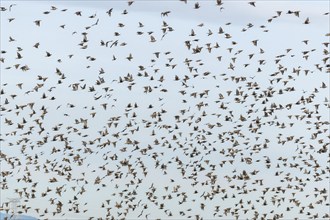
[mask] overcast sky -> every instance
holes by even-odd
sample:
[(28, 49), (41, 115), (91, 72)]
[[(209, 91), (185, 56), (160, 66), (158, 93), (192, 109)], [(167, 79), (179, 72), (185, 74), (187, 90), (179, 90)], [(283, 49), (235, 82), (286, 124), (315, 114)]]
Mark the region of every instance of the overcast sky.
[[(1, 204), (8, 202), (7, 198), (15, 198), (26, 188), (30, 194), (34, 182), (36, 198), (28, 198), (23, 194), (20, 205), (32, 207), (25, 214), (37, 217), (53, 219), (70, 219), (105, 218), (106, 210), (102, 205), (111, 208), (112, 217), (119, 218), (130, 202), (117, 209), (116, 203), (135, 197), (132, 203), (140, 204), (126, 215), (126, 219), (136, 219), (143, 210), (142, 218), (156, 219), (161, 218), (185, 219), (198, 214), (206, 219), (233, 219), (234, 215), (225, 216), (223, 210), (227, 208), (239, 208), (240, 219), (251, 219), (255, 214), (254, 209), (246, 213), (236, 205), (242, 199), (247, 210), (249, 200), (259, 213), (267, 213), (269, 217), (283, 212), (283, 218), (307, 218), (306, 212), (323, 216), (329, 211), (329, 197), (322, 204), (315, 204), (321, 197), (314, 197), (315, 188), (329, 192), (328, 180), (321, 171), (329, 172), (327, 165), (328, 155), (317, 152), (328, 140), (328, 125), (316, 123), (329, 121), (329, 102), (324, 102), (329, 96), (329, 88), (322, 88), (322, 83), (329, 87), (329, 74), (322, 59), (328, 56), (323, 43), (329, 41), (329, 15), (323, 15), (329, 11), (329, 1), (257, 1), (255, 8), (246, 1), (225, 1), (221, 8), (212, 1), (200, 1), (200, 9), (194, 9), (195, 1), (186, 3), (178, 1), (136, 1), (130, 6), (124, 1), (1, 1), (1, 6), (8, 9), (1, 12), (1, 77), (1, 84), (4, 92), (1, 96), (1, 151), (7, 159), (1, 158), (1, 172), (11, 171), (8, 176), (2, 177)], [(210, 171), (218, 177), (216, 184), (226, 191), (204, 201), (203, 196), (212, 190), (211, 185), (204, 184)], [(264, 117), (264, 108), (270, 109), (272, 104), (286, 106), (293, 103), (293, 108), (277, 110), (269, 117)], [(157, 202), (164, 203), (165, 209), (159, 209), (147, 196), (146, 192), (151, 190), (153, 185), (156, 189)], [(238, 175), (244, 171), (260, 171), (248, 181), (234, 180), (233, 175)], [(131, 163), (141, 182), (134, 178), (120, 162), (126, 159)], [(140, 149), (152, 147), (145, 155), (132, 149), (137, 146), (127, 144), (127, 138), (138, 141)], [(262, 94), (270, 89), (276, 91), (272, 97), (256, 99), (252, 96), (253, 91)], [(252, 133), (249, 126), (258, 117), (263, 125), (258, 133)], [(191, 41), (192, 48), (203, 47), (202, 53), (194, 54), (184, 45), (187, 40)], [(66, 150), (63, 142), (53, 137), (63, 133), (72, 149)], [(55, 202), (61, 201), (64, 205), (62, 212), (53, 216), (57, 206), (50, 203), (53, 198)], [(199, 163), (205, 170), (198, 170), (197, 184), (193, 186), (194, 180), (187, 177), (193, 174)], [(80, 213), (75, 213), (70, 209), (75, 195), (78, 199)], [(247, 95), (246, 102), (239, 102), (234, 98), (237, 91)], [(305, 112), (313, 111), (313, 118), (296, 120), (294, 115), (309, 115)], [(312, 102), (299, 105), (294, 105), (303, 97), (312, 96)], [(123, 177), (119, 179), (107, 175), (106, 170), (123, 173)], [(270, 192), (264, 195), (263, 191), (267, 188), (273, 189), (281, 186), (286, 192)], [(315, 169), (306, 165), (312, 161), (311, 156), (315, 157), (320, 167)], [(107, 127), (113, 117), (120, 117), (117, 127)], [(180, 159), (187, 174), (183, 179), (176, 157)], [(298, 163), (302, 168), (281, 164), (280, 157), (286, 158), (291, 165)], [(35, 115), (29, 116), (33, 111), (28, 106), (21, 109), (17, 107), (34, 102)], [(155, 164), (154, 154), (160, 164), (168, 165), (165, 173)], [(75, 122), (88, 118), (88, 129), (82, 129), (82, 124)], [(252, 90), (246, 86), (248, 82), (257, 83), (259, 90)], [(315, 208), (298, 213), (301, 206), (307, 207), (312, 202)], [(284, 198), (280, 206), (271, 203), (272, 198)], [(160, 122), (150, 116), (163, 110)], [(117, 143), (116, 147), (112, 144), (103, 148), (97, 145), (108, 141)], [(87, 49), (79, 45), (87, 32)], [(118, 82), (129, 74), (133, 76), (134, 81)], [(36, 121), (39, 117), (45, 130), (40, 133)], [(300, 207), (294, 206), (291, 200), (293, 196), (301, 202)], [(288, 87), (294, 87), (295, 91), (278, 94), (279, 90), (285, 91)], [(175, 118), (176, 114), (188, 122), (179, 124)], [(78, 153), (84, 160), (81, 164), (73, 159)], [(29, 171), (32, 183), (25, 183), (24, 179)], [(127, 108), (128, 103), (137, 103), (139, 107), (131, 109)], [(177, 193), (185, 193), (188, 201), (181, 204), (182, 196)], [(286, 13), (290, 10), (300, 12), (299, 17)], [(236, 149), (235, 157), (228, 157), (230, 149)], [(186, 59), (191, 60), (192, 73), (185, 63)], [(272, 163), (271, 169), (264, 165), (268, 157)], [(271, 122), (285, 123), (287, 127), (281, 128)], [(27, 121), (23, 129), (16, 128), (23, 120)], [(241, 160), (248, 157), (253, 159), (251, 165)], [(281, 144), (281, 140), (287, 140), (291, 136), (296, 140)], [(147, 168), (148, 174), (144, 177), (141, 163)], [(55, 193), (57, 188), (63, 186), (61, 196)], [(151, 93), (145, 93), (144, 86), (153, 88)], [(318, 125), (322, 131), (313, 140)], [(244, 136), (229, 133), (239, 129)], [(265, 144), (269, 147), (259, 150), (252, 149)], [(191, 156), (194, 147), (202, 153)], [(201, 103), (208, 104), (200, 110), (195, 106)], [(217, 215), (213, 215), (216, 206), (222, 207)], [(281, 65), (285, 71), (274, 76)], [(231, 79), (243, 77), (247, 80), (238, 82)], [(99, 176), (104, 186), (94, 183)], [(171, 193), (174, 198), (170, 200), (162, 197)], [(46, 108), (47, 113), (42, 120), (42, 107)], [(101, 136), (99, 132), (106, 130), (110, 135)], [(253, 181), (263, 179), (263, 185), (258, 185)], [(233, 121), (225, 121), (227, 115), (232, 115)], [(217, 47), (208, 52), (207, 44)], [(243, 123), (239, 120), (241, 115), (248, 119)], [(50, 179), (55, 177), (59, 182), (49, 183)], [(101, 41), (109, 42), (108, 47), (101, 45)], [(100, 78), (104, 80), (103, 84), (95, 85)], [(21, 71), (24, 65), (29, 67), (29, 71)], [(76, 92), (73, 88), (74, 84), (81, 86)], [(106, 12), (113, 7), (111, 18)], [(202, 202), (206, 205), (204, 211), (199, 207)], [(145, 121), (151, 121), (151, 127), (146, 127)], [(233, 136), (239, 145), (233, 147)], [(318, 182), (313, 174), (323, 177)], [(60, 70), (64, 75), (56, 75), (56, 69)], [(114, 154), (119, 158), (114, 161), (110, 159)], [(170, 210), (174, 215), (169, 217), (166, 210)], [(157, 42), (150, 42), (150, 36), (154, 37)], [(223, 141), (218, 140), (219, 134), (223, 134)], [(218, 165), (213, 171), (209, 164)], [(221, 104), (227, 106), (226, 110), (219, 108)], [(299, 69), (301, 74), (294, 73), (293, 69)], [(242, 195), (242, 188), (250, 192)], [(94, 87), (95, 91), (89, 92), (88, 87)], [(14, 125), (9, 125), (5, 120), (11, 120)], [(113, 137), (115, 133), (120, 133), (120, 138)], [(160, 145), (155, 145), (155, 139), (160, 140)], [(52, 190), (42, 197), (47, 188)], [(41, 89), (33, 91), (38, 83)], [(51, 153), (54, 148), (60, 150), (56, 153)], [(224, 34), (218, 34), (219, 28), (223, 30)], [(38, 76), (48, 79), (38, 81)], [(219, 94), (225, 95), (224, 99), (219, 99)], [(168, 16), (160, 15), (169, 10)], [(310, 24), (303, 24), (308, 17)], [(16, 163), (11, 166), (8, 158)], [(287, 188), (289, 184), (299, 188)], [(71, 180), (65, 179), (70, 172)], [(196, 35), (190, 36), (192, 28)], [(166, 26), (166, 35), (161, 31)], [(62, 171), (69, 166), (71, 171)], [(267, 206), (262, 205), (264, 200), (268, 202)], [(217, 151), (208, 153), (213, 147)], [(49, 212), (42, 215), (46, 207)], [(179, 215), (183, 210), (187, 216)], [(284, 181), (285, 176), (293, 179)], [(40, 27), (33, 21), (40, 21)], [(175, 75), (181, 79), (175, 82)], [(36, 126), (28, 133), (30, 126)], [(306, 181), (299, 185), (299, 179)], [(33, 47), (36, 43), (40, 44), (38, 48)], [(109, 46), (117, 40), (117, 45)], [(197, 98), (191, 96), (196, 91)], [(173, 135), (177, 136), (178, 140), (173, 140)], [(275, 172), (283, 172), (278, 177)], [(101, 106), (106, 103), (107, 110)], [(218, 123), (222, 125), (209, 128)], [(225, 160), (225, 166), (219, 166)], [(132, 117), (133, 111), (138, 116)], [(64, 172), (63, 177), (57, 172)], [(180, 128), (174, 129), (176, 123)], [(144, 33), (137, 35), (138, 30)], [(182, 80), (189, 77), (186, 83)], [(19, 60), (17, 52), (22, 56)], [(154, 54), (159, 52), (159, 58)]]

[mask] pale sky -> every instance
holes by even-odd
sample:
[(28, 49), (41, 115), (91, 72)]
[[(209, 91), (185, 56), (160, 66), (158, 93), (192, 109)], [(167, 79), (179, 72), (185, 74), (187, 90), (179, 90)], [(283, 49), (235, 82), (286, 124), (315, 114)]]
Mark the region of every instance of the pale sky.
[[(206, 219), (252, 219), (256, 212), (269, 218), (282, 214), (284, 219), (306, 219), (317, 214), (321, 220), (329, 211), (329, 188), (329, 123), (329, 81), (329, 60), (322, 61), (328, 56), (329, 28), (329, 1), (256, 1), (256, 8), (244, 1), (223, 1), (222, 9), (212, 1), (199, 1), (200, 9), (194, 9), (195, 0), (187, 3), (177, 1), (136, 1), (130, 6), (124, 1), (1, 1), (1, 6), (8, 10), (1, 12), (1, 52), (1, 89), (5, 92), (1, 96), (1, 153), (7, 156), (1, 158), (2, 176), (8, 171), (8, 175), (1, 177), (1, 203), (3, 208), (10, 198), (22, 197), (18, 210), (28, 215), (43, 219), (71, 219), (106, 218), (108, 208), (111, 217), (131, 219), (195, 219), (197, 215)], [(200, 53), (194, 54), (186, 46), (185, 41), (189, 41), (192, 48), (203, 47)], [(241, 180), (236, 178), (244, 173), (249, 173), (250, 179)], [(252, 133), (250, 128), (257, 128), (256, 121), (260, 121), (259, 133)], [(60, 201), (63, 205), (61, 212), (56, 214), (56, 204)], [(136, 177), (124, 166), (125, 161), (132, 167)], [(88, 128), (84, 130), (82, 121), (88, 119)], [(85, 31), (88, 40), (80, 46)], [(299, 17), (286, 12), (290, 11), (299, 11)], [(215, 182), (211, 183), (209, 175), (216, 176)], [(108, 47), (101, 45), (100, 41), (109, 42)], [(21, 71), (24, 65), (29, 67), (29, 71)], [(111, 18), (106, 12), (113, 7)], [(155, 38), (156, 42), (150, 42), (150, 36)], [(166, 173), (160, 168), (167, 165)], [(127, 107), (137, 103), (137, 108)], [(168, 16), (160, 15), (169, 10)], [(150, 86), (152, 92), (144, 92)], [(44, 130), (40, 132), (38, 121)], [(139, 143), (130, 144), (128, 139)], [(220, 26), (224, 33), (218, 34)], [(164, 37), (162, 28), (167, 28)], [(123, 176), (115, 179), (116, 173)], [(55, 177), (58, 182), (49, 182)], [(214, 197), (203, 197), (212, 193)], [(308, 17), (310, 24), (304, 24)], [(33, 21), (40, 21), (40, 27)], [(34, 103), (32, 110), (28, 103)], [(24, 124), (22, 130), (17, 124)], [(121, 202), (121, 209), (115, 206)], [(78, 214), (73, 207), (79, 207)], [(190, 36), (193, 28), (195, 36)], [(109, 46), (117, 40), (117, 45)], [(209, 53), (207, 44), (212, 48)], [(96, 85), (102, 79), (104, 83)], [(17, 51), (22, 58), (18, 59)]]

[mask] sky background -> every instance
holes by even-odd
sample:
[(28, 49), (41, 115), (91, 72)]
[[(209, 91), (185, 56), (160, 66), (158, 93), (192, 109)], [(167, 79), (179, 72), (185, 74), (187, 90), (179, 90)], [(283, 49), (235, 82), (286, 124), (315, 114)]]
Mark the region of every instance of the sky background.
[[(134, 210), (130, 209), (126, 219), (135, 219), (143, 212), (140, 218), (177, 218), (199, 215), (207, 219), (234, 219), (235, 215), (224, 215), (223, 209), (238, 207), (240, 219), (251, 219), (255, 213), (248, 200), (260, 214), (266, 213), (268, 217), (282, 213), (284, 219), (307, 218), (307, 213), (318, 214), (320, 218), (329, 212), (329, 197), (320, 204), (315, 203), (323, 197), (314, 189), (329, 191), (328, 176), (329, 171), (328, 154), (318, 152), (324, 146), (328, 149), (329, 107), (329, 73), (322, 59), (327, 57), (323, 43), (329, 41), (329, 14), (329, 1), (257, 1), (255, 8), (246, 1), (224, 1), (223, 10), (212, 1), (199, 1), (201, 8), (194, 9), (195, 2), (165, 1), (136, 1), (129, 7), (126, 1), (0, 1), (3, 8), (15, 3), (11, 10), (1, 11), (1, 49), (4, 60), (1, 64), (1, 89), (5, 92), (1, 96), (1, 153), (7, 156), (1, 158), (1, 204), (8, 202), (8, 198), (20, 197), (18, 192), (35, 190), (36, 199), (28, 198), (23, 192), (19, 211), (24, 206), (31, 207), (25, 214), (37, 217), (53, 219), (81, 219), (105, 217), (107, 207), (115, 218), (122, 218), (124, 210), (131, 204), (138, 204)], [(286, 106), (300, 100), (302, 96), (312, 98), (312, 102), (278, 110), (268, 117), (264, 117), (264, 108), (271, 109), (272, 104)], [(211, 201), (202, 196), (213, 191), (209, 182), (208, 173), (217, 175), (216, 185), (226, 191), (215, 195)], [(255, 171), (260, 171), (248, 181), (237, 180), (233, 176)], [(251, 133), (249, 126), (257, 117), (261, 123), (260, 133)], [(271, 88), (276, 92), (272, 97), (255, 99), (252, 93), (262, 94)], [(203, 47), (202, 52), (194, 55), (184, 44), (188, 39), (194, 47)], [(139, 141), (138, 148), (147, 150), (145, 154), (133, 150), (137, 145), (126, 144), (128, 139)], [(120, 161), (128, 160), (136, 172), (136, 179)], [(157, 204), (148, 199), (147, 194), (154, 186)], [(100, 41), (117, 41), (119, 45), (111, 47), (101, 46)], [(248, 96), (243, 103), (235, 101), (237, 91)], [(162, 38), (163, 21), (173, 29)], [(87, 33), (87, 49), (80, 49), (84, 31)], [(65, 149), (65, 143), (55, 136), (64, 134), (71, 149)], [(58, 200), (64, 204), (62, 212), (54, 214)], [(122, 178), (107, 175), (107, 170), (122, 173)], [(88, 118), (88, 129), (75, 122)], [(134, 196), (118, 210), (114, 205)], [(156, 161), (167, 166), (166, 173), (155, 165)], [(280, 205), (271, 203), (272, 198), (284, 198)], [(130, 73), (135, 80), (118, 82)], [(287, 14), (287, 10), (300, 11), (299, 17)], [(303, 213), (298, 213), (301, 206), (307, 207), (311, 202), (315, 208), (306, 208)], [(227, 39), (224, 34), (217, 34), (220, 27), (232, 37)], [(280, 89), (284, 90), (293, 87), (296, 91), (277, 94)], [(190, 66), (197, 71), (189, 72), (185, 59), (191, 60)], [(150, 116), (163, 111), (161, 121)], [(211, 46), (220, 45), (209, 53), (206, 47), (209, 42)], [(22, 59), (17, 59), (17, 47), (22, 48)], [(16, 125), (22, 121), (27, 121), (23, 129), (18, 129)], [(117, 127), (108, 123), (120, 116)], [(87, 88), (73, 91), (74, 83)], [(257, 84), (259, 89), (248, 88), (248, 82)], [(297, 208), (292, 202), (293, 197), (302, 203)], [(33, 102), (36, 115), (29, 106), (18, 108)], [(39, 134), (38, 118), (45, 130)], [(108, 141), (117, 143), (104, 147), (99, 145)], [(78, 203), (80, 214), (70, 209)], [(128, 108), (128, 103), (137, 103), (138, 108)], [(64, 80), (56, 72), (57, 68), (66, 76)], [(276, 75), (280, 65), (287, 70)], [(186, 202), (179, 204), (183, 197), (181, 193), (187, 195)], [(151, 93), (145, 93), (145, 86), (153, 88)], [(31, 184), (23, 180), (30, 173)], [(247, 79), (237, 83), (232, 77)], [(106, 83), (94, 85), (102, 77)], [(272, 167), (267, 168), (265, 162), (269, 158)], [(20, 70), (23, 65), (28, 65), (29, 71)], [(83, 163), (73, 160), (79, 154)], [(244, 158), (252, 158), (252, 164), (246, 163)], [(161, 16), (164, 11), (171, 11), (167, 17)], [(156, 42), (151, 43), (149, 34), (156, 38)], [(47, 109), (47, 113), (42, 120), (43, 107)], [(294, 115), (307, 116), (298, 121)], [(100, 184), (93, 184), (98, 177), (102, 179)], [(263, 178), (263, 186), (254, 183)], [(41, 20), (40, 27), (34, 24), (35, 20)], [(290, 135), (295, 138), (282, 144)], [(247, 118), (243, 123), (239, 120), (241, 115)], [(106, 12), (113, 7), (111, 18)], [(199, 207), (202, 202), (206, 205), (204, 211)], [(109, 135), (101, 136), (100, 132), (108, 131)], [(281, 161), (281, 157), (287, 159), (287, 166)], [(48, 181), (54, 177), (59, 181), (54, 183)], [(56, 189), (62, 189), (62, 195), (56, 194)], [(193, 28), (197, 36), (189, 36)], [(208, 104), (198, 110), (199, 103)], [(293, 73), (293, 69), (300, 69), (300, 74)], [(42, 84), (37, 91), (33, 91), (37, 84)], [(281, 16), (274, 18), (278, 11), (282, 11)], [(37, 42), (41, 43), (38, 49), (33, 47)], [(241, 199), (245, 208), (237, 205)], [(164, 203), (164, 209), (159, 209), (159, 203)], [(304, 58), (303, 51), (307, 51), (308, 59)], [(303, 24), (308, 17), (311, 24)], [(287, 125), (281, 129), (276, 123)], [(76, 11), (81, 11), (82, 16), (76, 16)], [(94, 87), (95, 91), (89, 92), (88, 87)], [(14, 125), (9, 125), (5, 120), (11, 120)], [(47, 188), (52, 190), (42, 197)], [(174, 118), (180, 114), (180, 123)], [(200, 154), (191, 154), (195, 148)], [(221, 210), (214, 215), (216, 206)], [(253, 45), (253, 40), (258, 40), (257, 46)], [(38, 76), (48, 79), (38, 81)], [(241, 134), (231, 134), (239, 129)], [(52, 154), (54, 147), (60, 151)], [(46, 58), (46, 51), (53, 55)], [(209, 94), (200, 96), (207, 89)], [(227, 109), (218, 108), (222, 103)], [(313, 133), (320, 132), (313, 140)], [(101, 106), (107, 102), (107, 110)], [(171, 194), (172, 199), (162, 197)], [(23, 83), (21, 90), (16, 84)], [(232, 121), (224, 120), (231, 115)], [(109, 159), (116, 154), (117, 160)], [(144, 167), (149, 174), (143, 175)], [(224, 99), (219, 99), (219, 94), (224, 95)], [(287, 191), (278, 191), (277, 186)], [(265, 144), (269, 147), (257, 149)], [(264, 195), (265, 188), (271, 189)], [(14, 64), (21, 64), (16, 70)], [(323, 82), (328, 88), (321, 88)], [(313, 112), (310, 119), (307, 112)], [(8, 161), (15, 161), (12, 167)], [(168, 216), (169, 209), (174, 215)], [(154, 55), (159, 51), (159, 59)], [(31, 126), (36, 126), (27, 134)], [(315, 159), (319, 166), (315, 169)], [(196, 176), (195, 181), (188, 176)], [(196, 98), (190, 95), (197, 92)], [(182, 168), (186, 173), (183, 179)], [(131, 55), (133, 60), (125, 59)], [(105, 73), (100, 75), (101, 67)], [(245, 195), (242, 188), (249, 192)], [(230, 70), (230, 64), (236, 67)], [(182, 160), (182, 166), (176, 159)], [(118, 132), (119, 138), (113, 137)], [(89, 56), (97, 59), (91, 61)], [(42, 99), (44, 93), (48, 98)], [(11, 172), (4, 177), (6, 171)]]

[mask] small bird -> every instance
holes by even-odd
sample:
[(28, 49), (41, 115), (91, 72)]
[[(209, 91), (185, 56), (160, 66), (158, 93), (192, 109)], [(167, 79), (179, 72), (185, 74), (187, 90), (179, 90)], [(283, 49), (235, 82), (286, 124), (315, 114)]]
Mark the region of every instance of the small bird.
[(17, 52), (17, 56), (16, 59), (22, 59), (23, 58), (21, 54)]
[(154, 36), (150, 35), (150, 42), (154, 42), (152, 43), (156, 42), (156, 40)]
[(194, 5), (194, 9), (199, 9), (200, 7), (200, 5), (197, 1)]
[(304, 20), (304, 24), (310, 24), (310, 21), (308, 17), (307, 17), (305, 21)]
[(113, 9), (114, 8), (111, 8), (105, 13), (107, 13), (110, 18), (112, 13)]
[[(1, 112), (2, 124), (0, 133), (1, 149), (1, 210), (8, 213), (8, 218), (30, 215), (42, 219), (78, 218), (83, 219), (132, 219), (144, 217), (148, 219), (330, 219), (326, 208), (330, 203), (328, 178), (329, 134), (329, 88), (330, 58), (329, 41), (319, 39), (330, 35), (323, 25), (303, 26), (315, 17), (320, 24), (328, 22), (329, 12), (308, 10), (303, 4), (297, 9), (288, 9), (286, 4), (263, 2), (264, 8), (255, 1), (247, 1), (245, 7), (250, 21), (242, 21), (242, 16), (237, 12), (238, 2), (216, 0), (212, 2), (182, 0), (158, 5), (145, 17), (141, 1), (128, 0), (127, 4), (122, 2), (111, 2), (111, 8), (97, 7), (104, 4), (95, 2), (95, 8), (77, 7), (63, 8), (63, 4), (51, 4), (47, 10), (29, 1), (33, 10), (25, 10), (26, 5), (19, 2), (13, 10), (5, 3), (0, 7), (7, 29), (1, 33), (4, 38), (1, 53)], [(179, 19), (190, 13), (195, 17), (181, 25)], [(279, 25), (286, 19), (290, 19), (284, 34)], [(41, 13), (43, 28), (40, 20), (34, 21)], [(313, 2), (318, 8), (323, 5), (319, 2)], [(37, 32), (27, 36), (32, 29)]]
[(130, 61), (134, 58), (133, 57), (131, 53), (130, 53), (128, 57), (126, 59)]
[(34, 23), (38, 26), (40, 26), (41, 22), (41, 20), (35, 20)]
[(254, 7), (256, 7), (256, 2), (248, 2), (248, 4)]
[(170, 15), (168, 14), (172, 12), (170, 11), (164, 11), (166, 12), (161, 12), (161, 16), (164, 17)]

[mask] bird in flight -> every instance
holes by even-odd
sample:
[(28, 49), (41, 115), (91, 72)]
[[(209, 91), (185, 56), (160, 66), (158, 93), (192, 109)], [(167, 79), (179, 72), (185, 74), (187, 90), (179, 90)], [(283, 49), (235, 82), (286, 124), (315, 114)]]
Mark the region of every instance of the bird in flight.
[(28, 3), (20, 2), (1, 2), (0, 13), (6, 27), (1, 33), (1, 100), (0, 160), (1, 170), (1, 192), (0, 211), (18, 219), (33, 216), (38, 219), (227, 219), (329, 219), (329, 113), (329, 24), (325, 1), (313, 2), (313, 8), (289, 2), (248, 1), (242, 5), (239, 1), (196, 1), (180, 0), (156, 2), (130, 1), (93, 2), (93, 6), (61, 2)]

